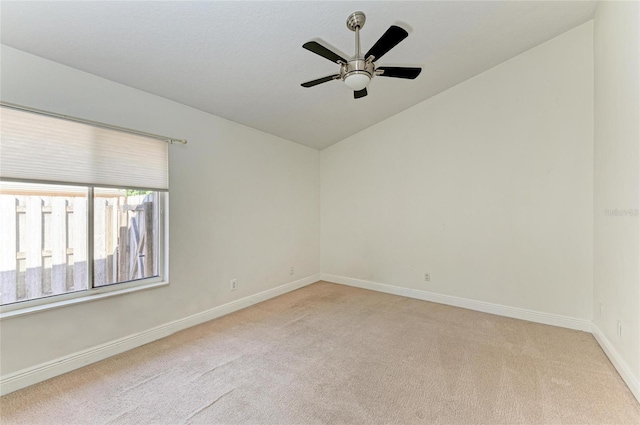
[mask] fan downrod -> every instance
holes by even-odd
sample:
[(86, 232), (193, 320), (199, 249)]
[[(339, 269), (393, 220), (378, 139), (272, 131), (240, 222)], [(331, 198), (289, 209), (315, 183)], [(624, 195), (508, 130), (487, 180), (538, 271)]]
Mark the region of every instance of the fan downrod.
[(364, 12), (358, 11), (351, 14), (347, 19), (346, 24), (348, 29), (355, 32), (357, 28), (362, 29), (365, 23), (366, 19)]

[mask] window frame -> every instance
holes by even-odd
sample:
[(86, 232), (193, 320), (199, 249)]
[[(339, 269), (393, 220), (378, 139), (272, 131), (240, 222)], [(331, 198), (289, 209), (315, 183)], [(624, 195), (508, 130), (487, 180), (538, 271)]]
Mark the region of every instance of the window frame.
[[(159, 208), (158, 213), (158, 276), (120, 282), (99, 286), (94, 286), (93, 262), (94, 246), (94, 188), (105, 186), (97, 185), (86, 185), (74, 183), (74, 187), (85, 187), (87, 191), (87, 274), (88, 278), (87, 289), (62, 294), (52, 295), (34, 299), (15, 302), (10, 304), (0, 305), (0, 319), (18, 316), (106, 298), (153, 288), (169, 285), (169, 270), (168, 266), (169, 252), (168, 234), (169, 230), (168, 223), (169, 191), (153, 190), (158, 193)], [(17, 183), (31, 183), (61, 185), (57, 182), (12, 180)], [(3, 179), (10, 182), (12, 179)]]

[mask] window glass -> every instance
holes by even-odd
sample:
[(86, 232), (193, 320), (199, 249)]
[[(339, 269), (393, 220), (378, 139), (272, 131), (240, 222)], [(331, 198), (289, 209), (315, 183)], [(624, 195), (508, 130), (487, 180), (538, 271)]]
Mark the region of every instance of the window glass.
[(0, 304), (7, 304), (88, 289), (87, 264), (87, 209), (88, 189), (84, 187), (5, 182), (0, 183)]
[(158, 276), (159, 272), (159, 239), (159, 222), (158, 218), (159, 192), (143, 190), (94, 188), (94, 233), (93, 264), (94, 287)]

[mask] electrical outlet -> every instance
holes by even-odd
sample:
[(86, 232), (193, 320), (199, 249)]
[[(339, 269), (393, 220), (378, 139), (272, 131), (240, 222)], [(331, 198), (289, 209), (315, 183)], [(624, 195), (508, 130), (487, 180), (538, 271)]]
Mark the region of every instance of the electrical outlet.
[(237, 288), (237, 279), (232, 279), (230, 282), (230, 289), (231, 291), (235, 291)]
[(426, 282), (430, 282), (431, 278), (430, 280), (430, 275), (429, 273), (425, 273), (424, 278), (424, 279)]
[(291, 267), (289, 273), (290, 275), (294, 275), (295, 272), (294, 267)]
[(618, 320), (617, 323), (617, 333), (619, 337), (622, 337), (622, 325), (620, 320)]

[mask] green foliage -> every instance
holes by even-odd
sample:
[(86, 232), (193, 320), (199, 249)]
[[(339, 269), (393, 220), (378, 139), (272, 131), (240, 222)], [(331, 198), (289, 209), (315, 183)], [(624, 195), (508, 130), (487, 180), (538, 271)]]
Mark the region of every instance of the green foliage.
[(153, 191), (149, 190), (143, 190), (131, 189), (127, 189), (126, 192), (126, 196), (143, 195), (145, 195), (153, 193)]

